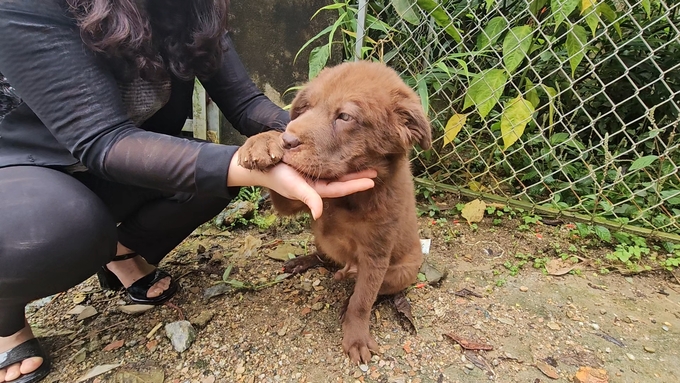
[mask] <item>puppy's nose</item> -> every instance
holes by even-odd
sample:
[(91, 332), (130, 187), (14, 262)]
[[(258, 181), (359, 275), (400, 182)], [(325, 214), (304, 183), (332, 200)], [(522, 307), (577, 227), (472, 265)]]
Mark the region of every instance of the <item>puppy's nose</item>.
[(286, 132), (285, 131), (282, 135), (283, 145), (284, 149), (292, 149), (300, 145), (300, 142), (298, 138), (294, 135), (290, 133)]

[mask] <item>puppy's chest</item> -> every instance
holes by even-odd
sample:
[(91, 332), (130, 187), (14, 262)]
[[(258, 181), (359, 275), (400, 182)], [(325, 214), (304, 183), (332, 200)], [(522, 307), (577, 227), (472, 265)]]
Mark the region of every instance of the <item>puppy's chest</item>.
[(394, 240), (395, 232), (391, 229), (391, 225), (379, 225), (365, 216), (365, 212), (343, 209), (331, 208), (326, 210), (319, 221), (314, 222), (312, 227), (316, 242), (322, 252), (335, 261), (341, 264), (356, 263), (357, 258), (368, 251), (373, 254), (377, 251), (385, 252), (384, 256), (389, 256), (386, 244)]

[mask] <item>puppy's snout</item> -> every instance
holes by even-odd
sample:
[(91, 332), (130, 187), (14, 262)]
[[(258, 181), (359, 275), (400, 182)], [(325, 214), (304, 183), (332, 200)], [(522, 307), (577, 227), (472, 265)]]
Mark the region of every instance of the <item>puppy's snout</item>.
[(283, 145), (284, 149), (292, 149), (300, 145), (300, 142), (298, 138), (294, 135), (288, 132), (284, 132), (281, 137), (282, 137)]

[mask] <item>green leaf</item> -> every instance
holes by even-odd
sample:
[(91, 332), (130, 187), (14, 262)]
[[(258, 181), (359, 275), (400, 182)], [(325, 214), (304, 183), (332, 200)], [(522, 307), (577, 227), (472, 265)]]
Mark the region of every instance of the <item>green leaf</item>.
[(598, 12), (608, 20), (612, 25), (616, 31), (620, 38), (622, 38), (622, 31), (620, 25), (617, 20), (618, 16), (614, 10), (606, 3), (602, 2), (597, 7)]
[(474, 104), (477, 108), (479, 113), (482, 118), (486, 117), (488, 114), (498, 102), (503, 93), (507, 80), (507, 74), (501, 69), (487, 69), (474, 78), (466, 94), (463, 110)]
[(535, 16), (538, 16), (542, 8), (546, 5), (547, 1), (548, 0), (532, 0), (529, 7), (530, 12)]
[(578, 7), (580, 0), (551, 0), (551, 9), (555, 24), (555, 30), (557, 30), (561, 23)]
[(629, 169), (629, 171), (632, 171), (646, 168), (648, 166), (658, 159), (658, 156), (654, 155), (650, 155), (642, 157), (641, 157), (635, 160), (632, 164)]
[(300, 53), (312, 43), (319, 38), (324, 35), (329, 33), (334, 29), (332, 24), (324, 29), (312, 38), (303, 44), (303, 46), (299, 49), (294, 58), (293, 63), (295, 63)]
[(506, 35), (503, 44), (503, 61), (508, 72), (511, 73), (515, 71), (525, 58), (532, 44), (532, 35), (533, 31), (531, 26), (526, 25), (512, 28)]
[(416, 0), (419, 7), (429, 13), (434, 19), (436, 23), (440, 26), (458, 43), (462, 42), (462, 37), (458, 29), (454, 26), (452, 21), (449, 17), (447, 13), (441, 5), (437, 1), (433, 0)]
[(415, 0), (392, 0), (391, 2), (396, 11), (401, 18), (407, 22), (413, 25), (420, 25), (420, 18), (418, 14), (414, 10)]
[(612, 238), (611, 234), (608, 228), (607, 228), (603, 226), (596, 225), (593, 229), (596, 236), (601, 240), (605, 242), (610, 242)]
[(577, 67), (585, 56), (585, 54), (587, 43), (587, 33), (584, 27), (578, 25), (574, 25), (572, 30), (568, 34), (565, 45), (566, 45), (568, 55), (571, 68), (571, 74), (573, 79)]
[(590, 28), (593, 36), (594, 38), (596, 35), (596, 31), (599, 24), (600, 20), (597, 9), (595, 8), (587, 12), (585, 18), (586, 22)]
[(310, 19), (311, 20), (315, 18), (321, 11), (338, 9), (349, 6), (348, 5), (348, 3), (335, 3), (320, 8), (314, 13)]
[(323, 68), (325, 67), (330, 56), (330, 45), (326, 44), (315, 48), (311, 51), (309, 59), (309, 78), (310, 80), (316, 77)]
[(583, 14), (589, 9), (594, 6), (597, 2), (597, 0), (581, 0), (581, 14)]
[(651, 1), (649, 0), (641, 0), (641, 5), (646, 13), (648, 18), (652, 17), (651, 16)]
[(229, 280), (229, 277), (233, 268), (234, 267), (230, 264), (225, 270), (223, 274), (222, 279), (225, 283), (226, 282)]
[(466, 114), (454, 114), (447, 122), (444, 133), (443, 144), (444, 146), (448, 144), (453, 142), (456, 136), (457, 136), (464, 126), (468, 115)]
[(478, 35), (477, 40), (477, 50), (483, 50), (495, 44), (498, 39), (501, 35), (506, 29), (508, 25), (508, 21), (503, 17), (500, 16), (490, 19), (483, 31)]
[(526, 88), (525, 86), (526, 94), (526, 99), (530, 102), (531, 102), (535, 109), (536, 108), (537, 108), (540, 102), (540, 99), (535, 85), (528, 79), (526, 81)]
[(557, 91), (553, 88), (542, 84), (542, 88), (548, 96), (549, 100), (549, 122), (550, 126), (554, 125), (554, 116), (555, 106), (554, 99), (557, 95)]
[(503, 150), (507, 149), (521, 137), (528, 122), (531, 122), (531, 116), (535, 110), (531, 103), (520, 96), (518, 96), (507, 104), (505, 109), (501, 117), (501, 133), (504, 144)]
[(276, 276), (274, 281), (278, 283), (286, 279), (292, 275), (291, 273), (283, 273)]
[(426, 114), (428, 113), (429, 109), (429, 94), (425, 77), (426, 76), (418, 75), (418, 80), (416, 88), (418, 94), (421, 100), (421, 104)]
[(569, 139), (569, 133), (561, 132), (560, 133), (556, 133), (551, 136), (549, 140), (549, 142), (552, 146), (556, 146), (564, 142), (568, 139)]

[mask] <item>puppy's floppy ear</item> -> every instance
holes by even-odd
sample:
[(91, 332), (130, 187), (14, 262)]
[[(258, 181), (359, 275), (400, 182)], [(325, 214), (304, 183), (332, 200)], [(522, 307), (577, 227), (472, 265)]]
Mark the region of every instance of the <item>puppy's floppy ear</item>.
[(426, 150), (430, 148), (432, 139), (431, 128), (429, 121), (423, 109), (419, 99), (414, 95), (402, 95), (402, 99), (397, 102), (395, 111), (400, 117), (402, 123), (406, 129), (405, 133), (405, 139), (407, 144), (412, 145), (418, 143), (422, 149)]

